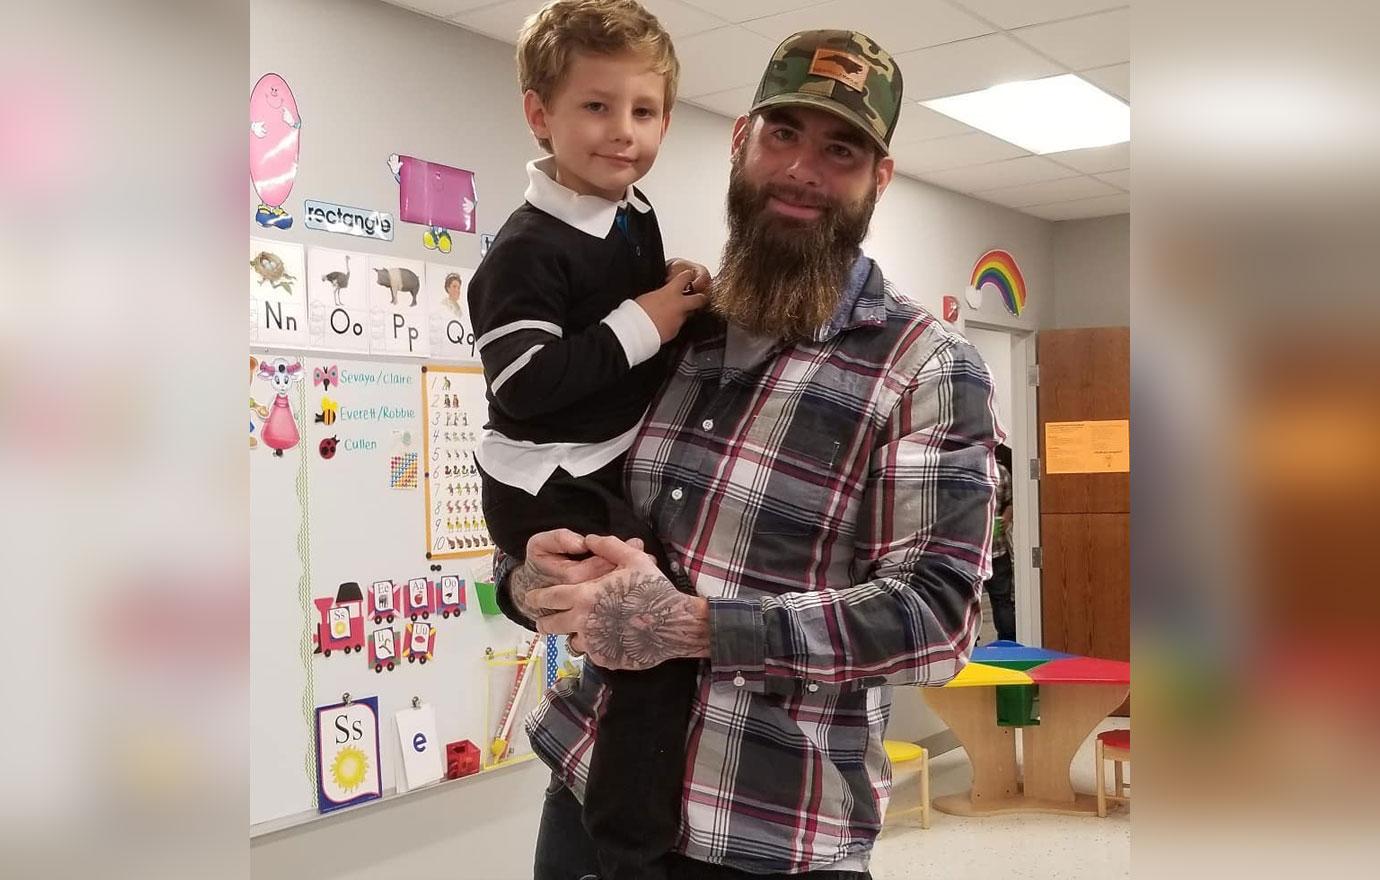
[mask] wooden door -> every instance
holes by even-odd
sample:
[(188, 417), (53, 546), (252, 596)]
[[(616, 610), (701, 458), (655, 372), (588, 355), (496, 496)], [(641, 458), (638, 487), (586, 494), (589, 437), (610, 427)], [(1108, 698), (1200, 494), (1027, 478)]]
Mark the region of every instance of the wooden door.
[(1039, 453), (1041, 463), (1040, 508), (1042, 560), (1041, 614), (1044, 646), (1055, 650), (1116, 660), (1130, 660), (1129, 473), (1048, 473), (1046, 425), (1051, 422), (1130, 420), (1129, 327), (1084, 329), (1041, 331), (1037, 338)]

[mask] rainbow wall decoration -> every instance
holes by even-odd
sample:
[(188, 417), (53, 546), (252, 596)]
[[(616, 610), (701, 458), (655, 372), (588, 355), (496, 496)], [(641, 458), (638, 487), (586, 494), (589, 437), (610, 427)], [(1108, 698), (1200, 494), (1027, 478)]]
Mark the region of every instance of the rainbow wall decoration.
[(1014, 316), (1019, 316), (1024, 309), (1027, 298), (1027, 291), (1023, 276), (1014, 258), (1010, 253), (1000, 249), (993, 249), (984, 254), (976, 263), (971, 278), (971, 286), (979, 290), (988, 285), (994, 286), (998, 291), (1007, 310)]

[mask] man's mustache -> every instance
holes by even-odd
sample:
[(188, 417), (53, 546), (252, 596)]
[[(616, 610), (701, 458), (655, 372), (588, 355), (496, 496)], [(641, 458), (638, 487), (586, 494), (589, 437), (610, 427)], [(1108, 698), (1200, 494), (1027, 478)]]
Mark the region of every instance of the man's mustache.
[(785, 184), (775, 183), (762, 186), (763, 201), (768, 197), (775, 197), (793, 204), (809, 207), (832, 209), (835, 205), (834, 201), (806, 188)]

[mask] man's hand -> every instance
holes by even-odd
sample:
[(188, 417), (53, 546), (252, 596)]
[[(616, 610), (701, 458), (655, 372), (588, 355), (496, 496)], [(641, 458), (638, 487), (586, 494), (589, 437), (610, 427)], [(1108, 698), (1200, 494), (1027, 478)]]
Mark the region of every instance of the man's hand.
[(684, 293), (685, 289), (692, 284), (694, 273), (693, 269), (685, 269), (673, 275), (663, 287), (638, 296), (635, 300), (652, 321), (663, 344), (674, 338), (690, 313), (704, 307), (709, 300), (704, 293)]
[[(573, 583), (594, 579), (613, 571), (617, 564), (596, 555), (586, 557), (589, 552), (585, 537), (567, 528), (535, 534), (528, 542), (525, 562), (509, 575), (508, 588), (514, 604), (521, 613), (534, 621), (548, 611), (530, 600), (529, 595), (533, 590), (563, 583)], [(634, 539), (632, 545), (638, 552), (643, 548), (639, 539)]]
[(678, 657), (709, 657), (708, 605), (705, 599), (680, 593), (656, 568), (655, 560), (635, 544), (609, 537), (589, 536), (583, 541), (596, 558), (616, 568), (606, 574), (581, 582), (533, 589), (526, 599), (548, 613), (537, 618), (539, 632), (547, 634), (572, 633), (571, 649), (585, 653), (593, 662), (606, 669), (643, 670)]
[(682, 272), (687, 271), (694, 273), (690, 283), (690, 289), (682, 292), (706, 293), (711, 283), (711, 277), (706, 267), (701, 264), (680, 258), (673, 258), (667, 261), (667, 277), (668, 281)]

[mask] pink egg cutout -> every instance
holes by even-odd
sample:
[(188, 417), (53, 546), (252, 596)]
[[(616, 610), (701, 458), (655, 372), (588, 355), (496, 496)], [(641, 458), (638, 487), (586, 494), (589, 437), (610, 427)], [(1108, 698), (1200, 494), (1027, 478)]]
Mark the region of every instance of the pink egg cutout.
[(251, 181), (262, 204), (275, 208), (281, 207), (291, 193), (297, 172), (300, 152), (300, 116), (295, 98), (286, 81), (277, 73), (269, 73), (260, 78), (251, 92), (249, 145)]

